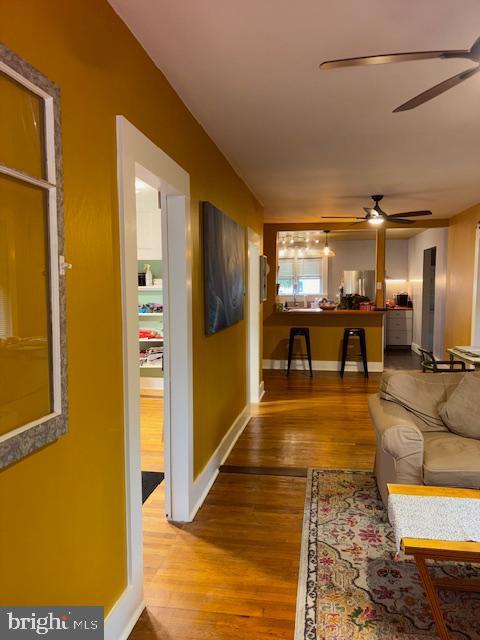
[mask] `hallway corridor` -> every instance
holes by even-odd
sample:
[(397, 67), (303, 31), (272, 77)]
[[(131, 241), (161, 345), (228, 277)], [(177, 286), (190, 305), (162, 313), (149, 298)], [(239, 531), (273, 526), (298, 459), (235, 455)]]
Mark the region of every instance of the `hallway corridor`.
[(129, 640), (281, 640), (292, 640), (294, 631), (297, 580), (306, 480), (304, 476), (308, 467), (372, 468), (374, 456), (374, 436), (367, 410), (368, 395), (376, 391), (379, 376), (373, 375), (368, 381), (359, 374), (347, 374), (343, 381), (334, 373), (316, 373), (313, 380), (299, 372), (288, 378), (280, 371), (265, 371), (266, 394), (226, 462), (225, 471), (221, 473), (193, 524), (175, 525), (166, 522), (162, 516), (163, 483), (144, 506), (145, 574), (145, 598), (147, 605)]

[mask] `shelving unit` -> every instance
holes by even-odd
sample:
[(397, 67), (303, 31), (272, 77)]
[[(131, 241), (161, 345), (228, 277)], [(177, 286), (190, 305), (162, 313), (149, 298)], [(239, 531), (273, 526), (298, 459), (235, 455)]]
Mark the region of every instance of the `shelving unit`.
[[(161, 361), (154, 361), (156, 362), (139, 364), (140, 372), (140, 380), (141, 388), (146, 389), (163, 389), (163, 373)], [(141, 306), (150, 303), (163, 304), (163, 286), (138, 286), (138, 305)], [(138, 319), (139, 329), (145, 329), (156, 330), (162, 337), (163, 335), (163, 312), (152, 312), (142, 313), (138, 312)], [(138, 338), (139, 346), (139, 352), (147, 349), (151, 347), (163, 347), (164, 342), (163, 337), (157, 338)], [(142, 266), (139, 262), (139, 272)]]

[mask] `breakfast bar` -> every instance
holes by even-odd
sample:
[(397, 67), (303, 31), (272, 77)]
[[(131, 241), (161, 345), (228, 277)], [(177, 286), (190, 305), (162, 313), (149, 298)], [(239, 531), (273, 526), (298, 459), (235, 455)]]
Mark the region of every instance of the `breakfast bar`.
[[(369, 371), (374, 372), (383, 371), (383, 326), (385, 313), (383, 311), (339, 310), (328, 311), (299, 307), (281, 311), (274, 308), (269, 313), (265, 308), (264, 325), (264, 367), (272, 369), (286, 369), (288, 353), (289, 332), (292, 327), (309, 327), (313, 366), (315, 370), (340, 371), (344, 332), (345, 328), (363, 328), (365, 331)], [(361, 371), (363, 367), (359, 357), (359, 349), (356, 343), (350, 342), (348, 351), (346, 371)], [(298, 359), (293, 356), (292, 369), (307, 369), (308, 365), (303, 358)]]

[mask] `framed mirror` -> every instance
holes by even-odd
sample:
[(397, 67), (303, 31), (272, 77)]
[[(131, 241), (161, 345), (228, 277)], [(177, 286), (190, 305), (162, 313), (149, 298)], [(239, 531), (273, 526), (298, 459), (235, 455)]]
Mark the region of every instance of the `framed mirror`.
[(55, 85), (8, 49), (0, 44), (0, 198), (0, 468), (7, 466), (55, 440), (67, 431), (67, 398), (63, 240), (63, 198), (59, 91)]

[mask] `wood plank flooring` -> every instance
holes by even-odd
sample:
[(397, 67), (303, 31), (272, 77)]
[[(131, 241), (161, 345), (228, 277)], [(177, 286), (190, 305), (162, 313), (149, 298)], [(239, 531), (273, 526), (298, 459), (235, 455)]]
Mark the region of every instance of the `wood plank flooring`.
[[(258, 467), (258, 474), (242, 473), (221, 473), (193, 523), (179, 526), (167, 523), (163, 516), (163, 483), (144, 504), (145, 596), (147, 607), (130, 636), (131, 640), (293, 640), (297, 579), (306, 481), (304, 477), (272, 475), (272, 468), (300, 469), (311, 466), (326, 467), (372, 468), (374, 454), (374, 437), (367, 411), (367, 396), (377, 390), (378, 375), (366, 380), (359, 374), (346, 374), (343, 382), (335, 373), (315, 373), (313, 380), (297, 371), (287, 379), (282, 372), (266, 371), (264, 378), (267, 391), (261, 404), (226, 462), (229, 466)], [(158, 434), (149, 434), (152, 422), (144, 415), (142, 421), (142, 458), (151, 461), (149, 447), (158, 441)], [(146, 405), (158, 420), (155, 404), (149, 401)], [(161, 409), (161, 400), (157, 399), (157, 407)], [(261, 474), (263, 467), (268, 475)]]
[(141, 445), (141, 469), (144, 471), (164, 471), (163, 464), (164, 447), (163, 446), (163, 399), (162, 394), (157, 391), (151, 390), (141, 391), (140, 400)]

